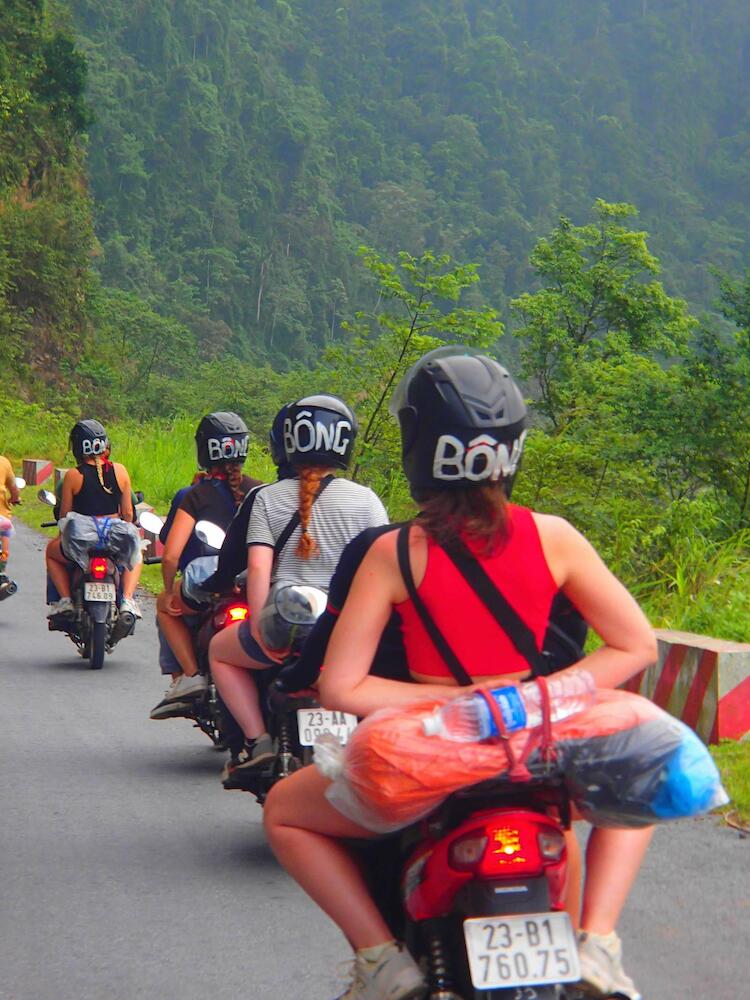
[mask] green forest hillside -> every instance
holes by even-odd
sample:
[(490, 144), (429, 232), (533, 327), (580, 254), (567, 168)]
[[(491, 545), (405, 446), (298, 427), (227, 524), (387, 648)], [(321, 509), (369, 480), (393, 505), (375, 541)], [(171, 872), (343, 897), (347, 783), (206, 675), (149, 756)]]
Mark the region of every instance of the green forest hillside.
[(98, 264), (106, 283), (144, 296), (158, 311), (175, 314), (197, 338), (203, 358), (230, 351), (285, 363), (313, 359), (368, 296), (352, 253), (363, 242), (386, 254), (430, 248), (481, 265), (483, 298), (502, 310), (531, 280), (527, 259), (535, 241), (563, 215), (582, 221), (596, 197), (637, 204), (671, 289), (699, 309), (711, 306), (716, 292), (708, 265), (738, 273), (748, 256), (750, 225), (750, 6), (743, 0), (264, 0), (148, 0), (69, 0), (79, 45), (89, 60), (89, 100), (95, 116), (90, 132), (89, 163), (102, 255)]
[(377, 489), (395, 518), (413, 511), (398, 461), (397, 429), (386, 413), (390, 388), (419, 353), (444, 341), (466, 342), (498, 354), (522, 381), (530, 402), (532, 425), (515, 499), (567, 517), (587, 534), (660, 624), (750, 641), (750, 206), (749, 163), (750, 7), (735, 0), (554, 0), (343, 0), (210, 0), (67, 0), (5, 0), (0, 17), (0, 449), (16, 460), (34, 450), (65, 464), (66, 428), (81, 414), (106, 420), (115, 444), (148, 495), (162, 503), (192, 469), (191, 425), (209, 409), (235, 409), (249, 422), (258, 465), (271, 417), (282, 403), (321, 387), (353, 403), (362, 427), (352, 474)]

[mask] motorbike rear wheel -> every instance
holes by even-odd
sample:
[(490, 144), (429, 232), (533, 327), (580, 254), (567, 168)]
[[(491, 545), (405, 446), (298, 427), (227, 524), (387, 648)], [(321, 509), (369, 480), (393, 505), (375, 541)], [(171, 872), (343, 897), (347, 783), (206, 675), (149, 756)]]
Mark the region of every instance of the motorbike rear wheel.
[(106, 622), (94, 622), (92, 628), (89, 650), (90, 668), (96, 670), (101, 669), (103, 665), (105, 653), (105, 647), (107, 635), (107, 626)]

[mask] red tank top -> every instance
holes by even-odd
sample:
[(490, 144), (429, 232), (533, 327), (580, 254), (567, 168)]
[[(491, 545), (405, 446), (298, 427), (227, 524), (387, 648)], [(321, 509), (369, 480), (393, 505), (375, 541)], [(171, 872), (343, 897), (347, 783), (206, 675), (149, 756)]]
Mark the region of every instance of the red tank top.
[[(509, 674), (530, 669), (528, 664), (441, 547), (429, 538), (426, 570), (418, 592), (436, 624), (468, 673), (473, 677)], [(534, 634), (540, 650), (548, 623), (551, 604), (558, 589), (545, 560), (537, 528), (530, 510), (508, 504), (507, 509), (508, 538), (492, 556), (477, 555), (477, 547), (464, 538), (491, 579)], [(411, 599), (395, 606), (402, 619), (402, 628), (408, 664), (412, 673), (441, 678), (453, 676), (421, 623)]]

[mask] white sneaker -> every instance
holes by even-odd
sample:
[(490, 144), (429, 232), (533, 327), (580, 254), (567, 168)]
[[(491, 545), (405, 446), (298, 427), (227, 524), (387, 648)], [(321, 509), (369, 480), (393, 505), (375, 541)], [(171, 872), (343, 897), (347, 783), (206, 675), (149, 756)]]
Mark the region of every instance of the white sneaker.
[[(353, 982), (347, 991), (338, 1000), (417, 1000), (424, 997), (426, 990), (426, 983), (419, 967), (404, 946), (396, 942), (391, 942), (379, 948), (362, 949), (367, 953), (367, 957), (360, 951), (355, 953)], [(375, 951), (377, 957), (371, 957)]]
[(74, 613), (75, 609), (72, 599), (69, 597), (61, 597), (59, 600), (49, 605), (47, 616), (48, 618), (60, 614), (70, 614)]
[(140, 619), (143, 617), (139, 606), (134, 598), (129, 598), (123, 597), (120, 603), (119, 609), (120, 613), (126, 612), (132, 614), (135, 618)]
[(192, 677), (181, 675), (174, 679), (166, 691), (163, 699), (151, 710), (150, 719), (156, 719), (189, 716), (192, 699), (199, 697), (207, 690), (208, 685), (207, 678), (199, 674)]
[(205, 693), (208, 687), (208, 682), (206, 677), (200, 674), (195, 675), (190, 677), (183, 674), (173, 681), (165, 695), (165, 701), (178, 701), (187, 698), (197, 697)]
[(595, 997), (608, 998), (613, 996), (627, 1000), (643, 1000), (631, 978), (624, 971), (622, 965), (622, 946), (618, 935), (614, 931), (606, 935), (601, 935), (584, 932), (579, 933), (578, 944), (581, 967), (581, 980), (576, 986), (587, 997)]

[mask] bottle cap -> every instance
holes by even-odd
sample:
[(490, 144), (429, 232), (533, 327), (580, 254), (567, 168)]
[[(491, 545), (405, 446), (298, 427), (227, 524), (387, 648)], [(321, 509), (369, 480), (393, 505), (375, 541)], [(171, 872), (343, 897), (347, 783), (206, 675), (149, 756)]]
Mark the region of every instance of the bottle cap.
[(422, 720), (423, 730), (427, 736), (436, 736), (441, 735), (444, 727), (438, 710), (437, 710)]

